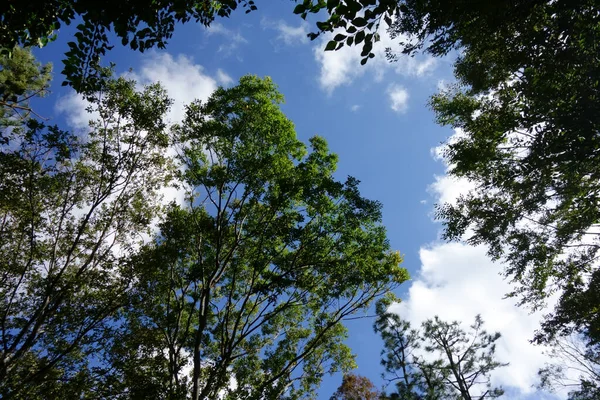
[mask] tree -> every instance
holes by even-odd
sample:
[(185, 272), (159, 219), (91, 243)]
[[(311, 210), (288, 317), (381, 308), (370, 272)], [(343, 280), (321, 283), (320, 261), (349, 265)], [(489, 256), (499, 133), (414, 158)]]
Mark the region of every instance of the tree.
[(276, 399), (310, 398), (324, 374), (353, 367), (351, 351), (343, 343), (346, 334), (343, 319), (368, 307), (373, 300), (407, 279), (407, 271), (399, 266), (401, 257), (390, 249), (381, 220), (381, 204), (359, 196), (358, 181), (351, 177), (342, 183), (333, 178), (337, 157), (329, 152), (322, 137), (311, 138), (311, 151), (295, 137), (293, 125), (278, 108), (282, 98), (270, 80), (246, 75), (235, 88), (217, 90), (206, 103), (195, 102), (188, 106), (185, 120), (173, 130), (181, 164), (181, 181), (187, 192), (186, 206), (172, 205), (160, 225), (160, 233), (131, 263), (133, 282), (130, 305), (122, 312), (124, 323), (105, 360), (106, 370), (115, 372), (98, 384), (100, 388), (112, 387), (125, 398), (179, 398)]
[(570, 336), (556, 338), (552, 341), (549, 354), (553, 361), (539, 371), (541, 388), (550, 390), (565, 389), (569, 390), (569, 400), (590, 400), (600, 398), (600, 352), (597, 345), (590, 345), (588, 338), (576, 334)]
[[(102, 351), (106, 329), (114, 315), (126, 302), (131, 281), (120, 272), (130, 252), (140, 244), (140, 234), (147, 231), (158, 210), (159, 191), (168, 179), (170, 168), (165, 152), (167, 141), (162, 120), (171, 103), (159, 85), (148, 86), (141, 94), (134, 90), (135, 83), (119, 79), (109, 84), (106, 92), (96, 95), (92, 106), (102, 118), (92, 123), (84, 135), (76, 135), (32, 119), (23, 119), (19, 125), (4, 129), (0, 165), (0, 394), (3, 399), (79, 398), (82, 387), (93, 373), (94, 357)], [(29, 89), (26, 84), (20, 95), (27, 94)], [(43, 69), (39, 81), (44, 82)]]
[[(15, 125), (19, 125), (21, 121), (28, 118), (32, 113), (37, 116), (30, 106), (30, 101), (32, 98), (44, 96), (48, 91), (52, 66), (48, 64), (41, 66), (28, 49), (17, 47), (13, 50), (12, 58), (5, 55), (0, 55), (0, 129), (3, 133), (8, 126)], [(0, 139), (0, 143), (5, 144), (3, 135)]]
[[(328, 23), (319, 25), (321, 31), (346, 31), (336, 35), (327, 47), (332, 50), (347, 45), (363, 43), (363, 62), (368, 59), (382, 19), (387, 22), (391, 36), (401, 38), (400, 52), (411, 55), (423, 50), (435, 56), (443, 56), (454, 50), (461, 51), (454, 65), (458, 84), (433, 97), (431, 104), (437, 115), (438, 122), (462, 130), (448, 145), (444, 155), (451, 168), (448, 174), (475, 182), (476, 189), (453, 204), (440, 205), (436, 215), (446, 223), (445, 238), (457, 240), (464, 238), (471, 244), (487, 244), (491, 257), (508, 261), (505, 275), (517, 285), (512, 295), (520, 297), (522, 304), (541, 306), (549, 294), (561, 292), (561, 300), (536, 337), (537, 341), (551, 340), (556, 334), (568, 334), (574, 330), (589, 336), (596, 342), (600, 339), (598, 284), (600, 271), (597, 267), (599, 245), (597, 227), (600, 219), (598, 169), (599, 88), (598, 31), (600, 23), (595, 0), (564, 1), (524, 0), (519, 1), (463, 2), (409, 0), (380, 2), (334, 1), (319, 5), (329, 11)], [(300, 4), (296, 10), (305, 14), (313, 9)]]
[(377, 400), (382, 398), (380, 393), (376, 389), (373, 383), (367, 378), (359, 375), (351, 374), (347, 374), (343, 376), (342, 384), (331, 397), (330, 400)]
[(413, 330), (409, 322), (401, 319), (397, 314), (387, 312), (385, 303), (381, 302), (378, 306), (378, 317), (374, 326), (376, 331), (380, 333), (384, 341), (382, 364), (389, 375), (388, 381), (396, 383), (396, 392), (390, 395), (389, 399), (408, 400), (428, 400), (457, 398), (465, 400), (498, 398), (504, 393), (500, 387), (492, 387), (490, 381), (490, 373), (496, 369), (508, 365), (495, 360), (495, 343), (500, 337), (500, 333), (490, 334), (482, 330), (483, 322), (479, 315), (468, 332), (464, 331), (458, 322), (447, 323), (435, 317), (422, 323), (421, 331)]
[(523, 17), (479, 41), (474, 33), (465, 53), (456, 64), (456, 73), (462, 85), (433, 97), (432, 104), (440, 123), (462, 129), (463, 134), (447, 146), (445, 156), (451, 166), (450, 175), (472, 180), (478, 188), (458, 200), (457, 204), (439, 206), (438, 217), (446, 221), (446, 238), (459, 239), (466, 235), (468, 243), (488, 245), (491, 257), (505, 259), (508, 264), (505, 274), (518, 285), (512, 294), (521, 297), (522, 302), (538, 306), (551, 294), (558, 292), (562, 295), (554, 314), (549, 316), (537, 338), (538, 342), (549, 339), (557, 333), (570, 333), (574, 328), (598, 341), (600, 328), (596, 310), (599, 304), (596, 287), (600, 272), (597, 267), (599, 245), (597, 230), (600, 213), (597, 200), (599, 191), (597, 150), (599, 146), (597, 131), (600, 121), (597, 116), (599, 83), (595, 78), (600, 69), (597, 57), (598, 42), (593, 38), (600, 23), (593, 1), (565, 2), (532, 2)]
[[(400, 52), (410, 56), (422, 50), (436, 56), (444, 56), (457, 49), (459, 53), (454, 65), (457, 84), (433, 97), (431, 104), (437, 115), (438, 122), (462, 130), (448, 145), (444, 155), (450, 167), (449, 175), (470, 180), (478, 187), (455, 204), (440, 205), (436, 215), (446, 223), (445, 238), (456, 240), (466, 237), (469, 244), (487, 244), (491, 256), (509, 263), (504, 274), (518, 286), (512, 294), (535, 308), (543, 304), (548, 295), (560, 292), (561, 298), (556, 309), (548, 318), (536, 338), (538, 342), (552, 339), (557, 334), (568, 334), (574, 330), (589, 336), (596, 342), (600, 339), (600, 322), (597, 311), (600, 302), (597, 289), (600, 271), (597, 267), (599, 245), (597, 228), (600, 218), (598, 172), (599, 81), (600, 65), (598, 58), (600, 18), (595, 0), (560, 1), (534, 0), (474, 2), (432, 0), (374, 1), (351, 1), (305, 2), (295, 9), (304, 17), (314, 9), (327, 9), (329, 17), (325, 23), (318, 24), (319, 32), (339, 32), (327, 46), (330, 51), (345, 45), (363, 45), (363, 62), (369, 58), (382, 20), (386, 22), (391, 36), (399, 38)], [(392, 60), (397, 55), (390, 50), (388, 54)]]

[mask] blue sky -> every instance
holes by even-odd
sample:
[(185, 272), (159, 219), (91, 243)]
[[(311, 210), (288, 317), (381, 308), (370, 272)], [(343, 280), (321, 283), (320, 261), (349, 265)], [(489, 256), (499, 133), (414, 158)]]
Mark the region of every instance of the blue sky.
[[(476, 314), (481, 313), (489, 331), (499, 330), (504, 335), (498, 347), (498, 358), (512, 364), (494, 376), (494, 381), (508, 389), (506, 398), (542, 399), (553, 398), (533, 390), (537, 369), (546, 361), (540, 350), (528, 344), (540, 316), (514, 307), (511, 301), (500, 299), (510, 288), (498, 275), (502, 265), (492, 263), (485, 255), (485, 249), (468, 247), (459, 243), (446, 244), (439, 240), (440, 225), (432, 220), (433, 203), (451, 200), (469, 188), (467, 183), (453, 181), (445, 176), (445, 166), (434, 149), (455, 133), (450, 129), (437, 126), (426, 101), (443, 84), (452, 82), (451, 58), (435, 60), (427, 57), (402, 58), (396, 63), (388, 63), (383, 56), (383, 47), (394, 42), (384, 36), (381, 45), (376, 49), (377, 57), (362, 68), (359, 64), (359, 49), (343, 49), (338, 52), (323, 53), (325, 37), (310, 43), (306, 37), (312, 26), (291, 13), (295, 3), (282, 1), (259, 5), (259, 10), (248, 15), (238, 11), (229, 19), (218, 20), (209, 30), (193, 24), (178, 27), (166, 50), (139, 54), (117, 45), (106, 59), (117, 63), (117, 72), (122, 73), (131, 68), (135, 77), (142, 82), (161, 80), (177, 103), (171, 117), (175, 122), (181, 114), (181, 106), (195, 98), (206, 98), (217, 85), (232, 85), (244, 74), (271, 76), (287, 99), (282, 109), (295, 124), (299, 138), (304, 141), (316, 134), (324, 136), (340, 160), (337, 174), (341, 180), (350, 174), (361, 181), (361, 192), (367, 197), (381, 201), (385, 207), (383, 215), (392, 247), (405, 255), (405, 265), (411, 273), (413, 280), (402, 286), (397, 294), (405, 301), (395, 309), (415, 324), (436, 314), (448, 320), (458, 319), (470, 324)], [(37, 54), (42, 61), (53, 61), (56, 70), (52, 98), (40, 104), (41, 114), (60, 124), (84, 126), (87, 119), (80, 101), (60, 85), (61, 56), (71, 33), (68, 27), (59, 33), (59, 40)], [(348, 323), (350, 334), (348, 343), (357, 355), (358, 373), (367, 376), (378, 385), (382, 383), (379, 356), (381, 341), (373, 332), (371, 319), (360, 319)], [(335, 376), (324, 380), (320, 398), (327, 399), (339, 384), (342, 377)]]

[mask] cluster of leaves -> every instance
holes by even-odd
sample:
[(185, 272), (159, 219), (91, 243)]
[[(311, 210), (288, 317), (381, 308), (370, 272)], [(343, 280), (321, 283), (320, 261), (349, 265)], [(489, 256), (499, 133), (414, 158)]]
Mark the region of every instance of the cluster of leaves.
[[(0, 55), (0, 128), (2, 131), (9, 126), (14, 124), (18, 125), (20, 121), (28, 118), (31, 113), (35, 113), (30, 106), (30, 99), (47, 95), (52, 67), (49, 63), (41, 67), (29, 50), (18, 47), (17, 46), (10, 57), (6, 54)], [(0, 143), (6, 144), (6, 142), (0, 131)]]
[(294, 13), (306, 19), (309, 13), (318, 13), (325, 9), (328, 14), (328, 20), (316, 22), (317, 31), (309, 33), (309, 39), (314, 40), (323, 33), (332, 32), (337, 34), (326, 44), (325, 51), (340, 50), (343, 46), (362, 45), (361, 60), (361, 65), (365, 64), (370, 58), (374, 58), (373, 45), (380, 40), (379, 28), (383, 20), (390, 29), (393, 25), (393, 19), (406, 7), (396, 0), (305, 0), (294, 8)]
[(384, 344), (382, 363), (388, 375), (387, 379), (391, 383), (395, 383), (396, 391), (389, 395), (388, 399), (409, 400), (429, 400), (459, 398), (463, 400), (480, 399), (491, 399), (499, 397), (504, 393), (500, 387), (492, 387), (489, 374), (496, 369), (508, 365), (495, 360), (495, 343), (500, 337), (500, 333), (490, 334), (482, 329), (483, 321), (478, 315), (469, 332), (464, 331), (458, 322), (449, 323), (436, 318), (423, 322), (420, 331), (411, 328), (410, 323), (402, 319), (396, 314), (388, 312), (385, 305), (382, 301), (378, 306), (378, 317), (374, 327), (381, 334)]
[(50, 41), (56, 39), (56, 31), (74, 21), (79, 21), (74, 41), (68, 42), (69, 50), (65, 55), (63, 72), (67, 84), (80, 91), (97, 91), (107, 78), (99, 66), (100, 58), (115, 45), (108, 39), (111, 31), (125, 45), (142, 52), (153, 47), (164, 48), (171, 37), (177, 24), (193, 21), (208, 26), (217, 16), (226, 17), (240, 6), (248, 11), (257, 10), (253, 0), (191, 0), (179, 1), (163, 0), (150, 2), (144, 1), (77, 1), (59, 0), (47, 1), (34, 0), (26, 2), (3, 2), (0, 6), (0, 51), (4, 54), (10, 54), (16, 46), (44, 46)]

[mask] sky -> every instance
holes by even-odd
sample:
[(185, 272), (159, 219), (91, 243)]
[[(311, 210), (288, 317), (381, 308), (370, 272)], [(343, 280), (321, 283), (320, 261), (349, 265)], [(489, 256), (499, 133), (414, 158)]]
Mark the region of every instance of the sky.
[[(510, 399), (555, 399), (560, 397), (535, 390), (537, 371), (547, 360), (542, 348), (529, 344), (541, 316), (515, 306), (513, 300), (502, 300), (511, 286), (501, 278), (502, 265), (489, 259), (484, 248), (444, 242), (440, 239), (441, 224), (433, 219), (434, 203), (451, 201), (470, 187), (468, 182), (453, 180), (446, 175), (447, 166), (439, 155), (442, 144), (456, 133), (449, 128), (435, 125), (435, 116), (428, 106), (428, 98), (453, 80), (452, 57), (437, 60), (427, 56), (401, 57), (398, 62), (390, 63), (384, 57), (384, 48), (395, 44), (386, 34), (375, 48), (376, 57), (360, 67), (360, 48), (344, 48), (336, 52), (323, 52), (328, 36), (311, 42), (306, 36), (315, 20), (304, 21), (292, 13), (294, 1), (260, 3), (258, 11), (247, 14), (236, 12), (228, 19), (219, 19), (209, 29), (193, 24), (178, 27), (166, 50), (137, 53), (117, 45), (105, 60), (116, 62), (118, 74), (127, 73), (141, 83), (162, 82), (175, 102), (169, 117), (175, 123), (183, 117), (183, 105), (195, 99), (206, 99), (217, 86), (233, 86), (243, 74), (271, 76), (287, 100), (281, 108), (295, 124), (299, 138), (305, 142), (315, 134), (326, 137), (332, 151), (339, 155), (337, 178), (342, 179), (349, 175), (359, 178), (362, 195), (383, 202), (383, 219), (393, 249), (401, 251), (412, 278), (395, 293), (403, 300), (392, 308), (416, 326), (435, 315), (447, 320), (458, 320), (469, 326), (477, 313), (482, 315), (487, 331), (498, 331), (503, 335), (498, 343), (497, 358), (511, 366), (495, 371), (493, 383), (503, 385)], [(86, 127), (88, 118), (81, 100), (60, 85), (61, 57), (72, 32), (67, 28), (59, 33), (59, 40), (36, 53), (43, 62), (52, 61), (56, 71), (50, 99), (40, 103), (40, 113), (55, 122), (77, 128)], [(379, 386), (383, 383), (379, 361), (382, 342), (372, 329), (373, 319), (365, 318), (347, 322), (350, 332), (348, 343), (357, 356), (358, 374), (365, 375)], [(341, 382), (341, 375), (325, 378), (319, 394), (319, 399), (328, 399)]]

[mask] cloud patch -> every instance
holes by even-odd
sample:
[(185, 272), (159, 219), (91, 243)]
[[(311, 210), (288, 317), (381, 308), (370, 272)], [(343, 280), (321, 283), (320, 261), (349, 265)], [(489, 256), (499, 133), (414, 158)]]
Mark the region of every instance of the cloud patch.
[(219, 67), (216, 74), (216, 78), (219, 83), (220, 84), (224, 86), (229, 86), (233, 84), (234, 80), (225, 72), (221, 69)]
[(390, 103), (390, 108), (394, 111), (398, 113), (402, 113), (406, 112), (408, 108), (408, 104), (409, 96), (408, 91), (404, 87), (394, 84), (389, 87), (387, 91)]
[(492, 382), (517, 391), (523, 395), (533, 392), (533, 387), (537, 382), (537, 371), (549, 359), (543, 354), (544, 348), (532, 345), (529, 341), (538, 327), (541, 317), (540, 313), (532, 314), (525, 308), (516, 307), (513, 300), (502, 299), (510, 289), (510, 285), (499, 275), (501, 265), (493, 263), (487, 256), (485, 247), (475, 247), (460, 243), (437, 243), (420, 248), (421, 270), (409, 289), (407, 299), (401, 303), (392, 306), (392, 311), (397, 312), (415, 327), (419, 326), (421, 322), (437, 315), (442, 319), (448, 321), (459, 320), (466, 327), (472, 323), (475, 315), (480, 314), (485, 322), (485, 329), (491, 332), (499, 331), (503, 336), (497, 343), (497, 359), (502, 362), (510, 362), (510, 366), (493, 371)]
[[(391, 311), (398, 313), (415, 327), (420, 326), (421, 322), (437, 315), (445, 321), (460, 321), (466, 329), (472, 322), (476, 314), (480, 314), (485, 322), (485, 329), (489, 332), (499, 331), (502, 335), (497, 344), (496, 358), (502, 362), (509, 362), (510, 366), (495, 370), (491, 376), (493, 385), (502, 385), (511, 399), (540, 398), (551, 399), (566, 398), (566, 393), (560, 393), (556, 396), (535, 390), (535, 385), (539, 383), (537, 371), (550, 360), (545, 347), (532, 345), (530, 342), (543, 317), (543, 310), (532, 314), (527, 307), (517, 307), (514, 299), (504, 299), (505, 295), (512, 290), (511, 284), (500, 275), (504, 268), (504, 264), (490, 260), (485, 246), (471, 246), (464, 243), (436, 241), (430, 244), (422, 245), (419, 251), (421, 265), (412, 282), (405, 300), (391, 307)], [(445, 174), (436, 177), (428, 189), (438, 203), (455, 203), (458, 196), (466, 194), (475, 187), (472, 183), (464, 179), (459, 180)], [(430, 151), (434, 159), (443, 162), (443, 145)], [(447, 141), (452, 142), (465, 133), (458, 129)], [(555, 299), (548, 300), (548, 307), (552, 309)]]
[(211, 24), (206, 30), (206, 35), (210, 36), (215, 35), (225, 37), (226, 43), (219, 45), (218, 52), (226, 56), (232, 55), (241, 45), (248, 43), (248, 40), (243, 36), (239, 30), (234, 31), (226, 27), (220, 23), (216, 22)]
[(309, 32), (309, 24), (305, 21), (301, 21), (300, 25), (294, 26), (287, 24), (284, 20), (272, 21), (264, 17), (261, 21), (261, 26), (265, 29), (271, 29), (278, 32), (277, 40), (280, 41), (289, 46), (302, 44), (306, 44), (310, 41), (307, 36)]
[(387, 73), (405, 77), (422, 77), (429, 76), (437, 66), (438, 60), (428, 55), (418, 55), (414, 57), (399, 55), (397, 61), (391, 63), (386, 57), (385, 48), (396, 48), (398, 43), (402, 38), (391, 39), (388, 33), (381, 33), (381, 40), (373, 45), (373, 51), (375, 58), (369, 60), (364, 66), (360, 65), (362, 46), (345, 46), (336, 51), (323, 51), (326, 45), (336, 34), (341, 32), (336, 31), (322, 36), (313, 49), (314, 58), (319, 66), (319, 75), (318, 80), (319, 84), (324, 91), (330, 94), (338, 87), (349, 84), (358, 78), (368, 73), (377, 81), (381, 81)]

